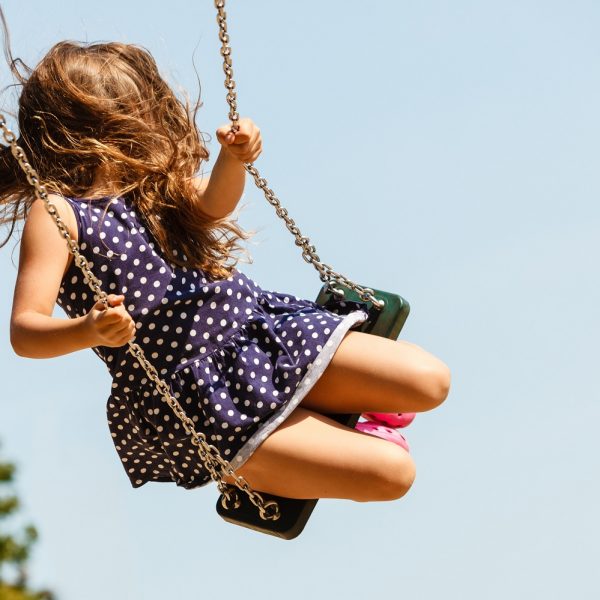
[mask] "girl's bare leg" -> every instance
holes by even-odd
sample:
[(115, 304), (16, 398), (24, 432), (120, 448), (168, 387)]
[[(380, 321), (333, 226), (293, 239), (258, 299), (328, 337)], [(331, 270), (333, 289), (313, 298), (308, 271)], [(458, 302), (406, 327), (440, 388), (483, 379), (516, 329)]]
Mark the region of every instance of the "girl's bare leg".
[(347, 333), (326, 369), (302, 402), (303, 407), (322, 413), (358, 413), (371, 411), (386, 412), (419, 412), (429, 410), (441, 404), (447, 396), (450, 384), (450, 371), (444, 363), (415, 344), (404, 341), (398, 341), (352, 330)]
[(415, 468), (411, 458), (402, 448), (392, 443), (340, 425), (321, 413), (401, 412), (426, 411), (438, 406), (447, 396), (450, 383), (449, 370), (445, 364), (416, 345), (350, 330), (324, 372), (302, 402), (281, 426), (272, 433), (237, 472), (246, 478), (252, 487), (261, 491), (292, 498), (345, 498), (360, 501), (395, 499), (405, 495), (414, 480)]
[(236, 473), (245, 477), (253, 489), (290, 498), (340, 498), (358, 501), (389, 500), (400, 498), (410, 489), (415, 476), (414, 463), (408, 454), (399, 446), (343, 426), (323, 415), (298, 407), (256, 450), (248, 460)]

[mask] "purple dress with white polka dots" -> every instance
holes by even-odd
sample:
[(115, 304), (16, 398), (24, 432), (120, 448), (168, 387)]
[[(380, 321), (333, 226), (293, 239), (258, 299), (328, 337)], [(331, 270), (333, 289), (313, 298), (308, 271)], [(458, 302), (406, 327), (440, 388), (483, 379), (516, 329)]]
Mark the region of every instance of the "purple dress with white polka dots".
[[(66, 198), (76, 216), (80, 249), (107, 293), (125, 294), (125, 305), (136, 324), (136, 340), (196, 426), (237, 470), (255, 450), (294, 410), (324, 371), (347, 331), (367, 318), (366, 305), (358, 302), (336, 302), (325, 307), (293, 295), (264, 290), (236, 269), (229, 278), (212, 282), (202, 270), (176, 266), (165, 257), (130, 200), (121, 197), (95, 200)], [(118, 348), (102, 346), (91, 348), (107, 365), (113, 381), (107, 404), (108, 425), (117, 451), (132, 484), (136, 488), (150, 481), (173, 481), (187, 489), (203, 485), (211, 480), (180, 422), (125, 345)], [(70, 318), (85, 315), (94, 304), (93, 293), (73, 260), (63, 279), (57, 301)]]

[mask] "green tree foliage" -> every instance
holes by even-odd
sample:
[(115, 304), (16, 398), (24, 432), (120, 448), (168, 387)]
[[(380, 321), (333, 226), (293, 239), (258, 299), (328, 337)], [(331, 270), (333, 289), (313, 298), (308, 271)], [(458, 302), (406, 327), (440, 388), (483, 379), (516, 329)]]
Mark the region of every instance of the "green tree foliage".
[[(11, 492), (11, 485), (14, 479), (15, 469), (14, 464), (0, 462), (0, 600), (53, 600), (53, 595), (49, 591), (34, 592), (30, 590), (27, 584), (27, 571), (26, 566), (31, 548), (37, 537), (37, 530), (32, 526), (27, 526), (17, 533), (9, 531), (4, 523), (20, 509), (19, 499)], [(12, 576), (4, 576), (9, 571)]]

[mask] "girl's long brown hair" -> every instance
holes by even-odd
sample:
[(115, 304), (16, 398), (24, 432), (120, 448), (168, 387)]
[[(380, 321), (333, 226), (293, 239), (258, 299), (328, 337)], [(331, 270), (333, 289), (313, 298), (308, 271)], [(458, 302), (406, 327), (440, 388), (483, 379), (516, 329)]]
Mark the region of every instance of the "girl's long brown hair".
[[(180, 101), (159, 73), (156, 63), (148, 51), (136, 45), (117, 43), (84, 43), (65, 41), (55, 44), (34, 69), (27, 68), (23, 62), (12, 57), (7, 29), (1, 14), (5, 35), (5, 53), (11, 69), (21, 87), (18, 109), (19, 141), (49, 192), (69, 197), (84, 197), (91, 188), (101, 194), (130, 197), (147, 224), (167, 259), (178, 265), (202, 269), (215, 279), (228, 277), (239, 258), (233, 253), (241, 248), (237, 240), (250, 238), (233, 220), (226, 218), (216, 220), (202, 212), (198, 203), (198, 192), (192, 181), (208, 153), (194, 119), (201, 104), (199, 98), (192, 109), (188, 100)], [(5, 245), (13, 234), (17, 221), (25, 218), (35, 197), (23, 173), (7, 147), (2, 146), (0, 153), (0, 224), (10, 224), (8, 234), (0, 246)], [(98, 172), (110, 183), (110, 189), (95, 187)]]

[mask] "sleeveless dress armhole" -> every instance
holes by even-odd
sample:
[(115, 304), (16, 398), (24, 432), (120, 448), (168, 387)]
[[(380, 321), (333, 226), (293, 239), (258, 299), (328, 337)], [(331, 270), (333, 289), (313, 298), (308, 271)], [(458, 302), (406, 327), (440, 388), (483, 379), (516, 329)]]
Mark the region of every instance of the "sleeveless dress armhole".
[(69, 197), (63, 195), (63, 198), (71, 208), (74, 214), (77, 232), (77, 236), (78, 244), (81, 240), (81, 235), (82, 223), (81, 216), (79, 212), (80, 208), (76, 201)]

